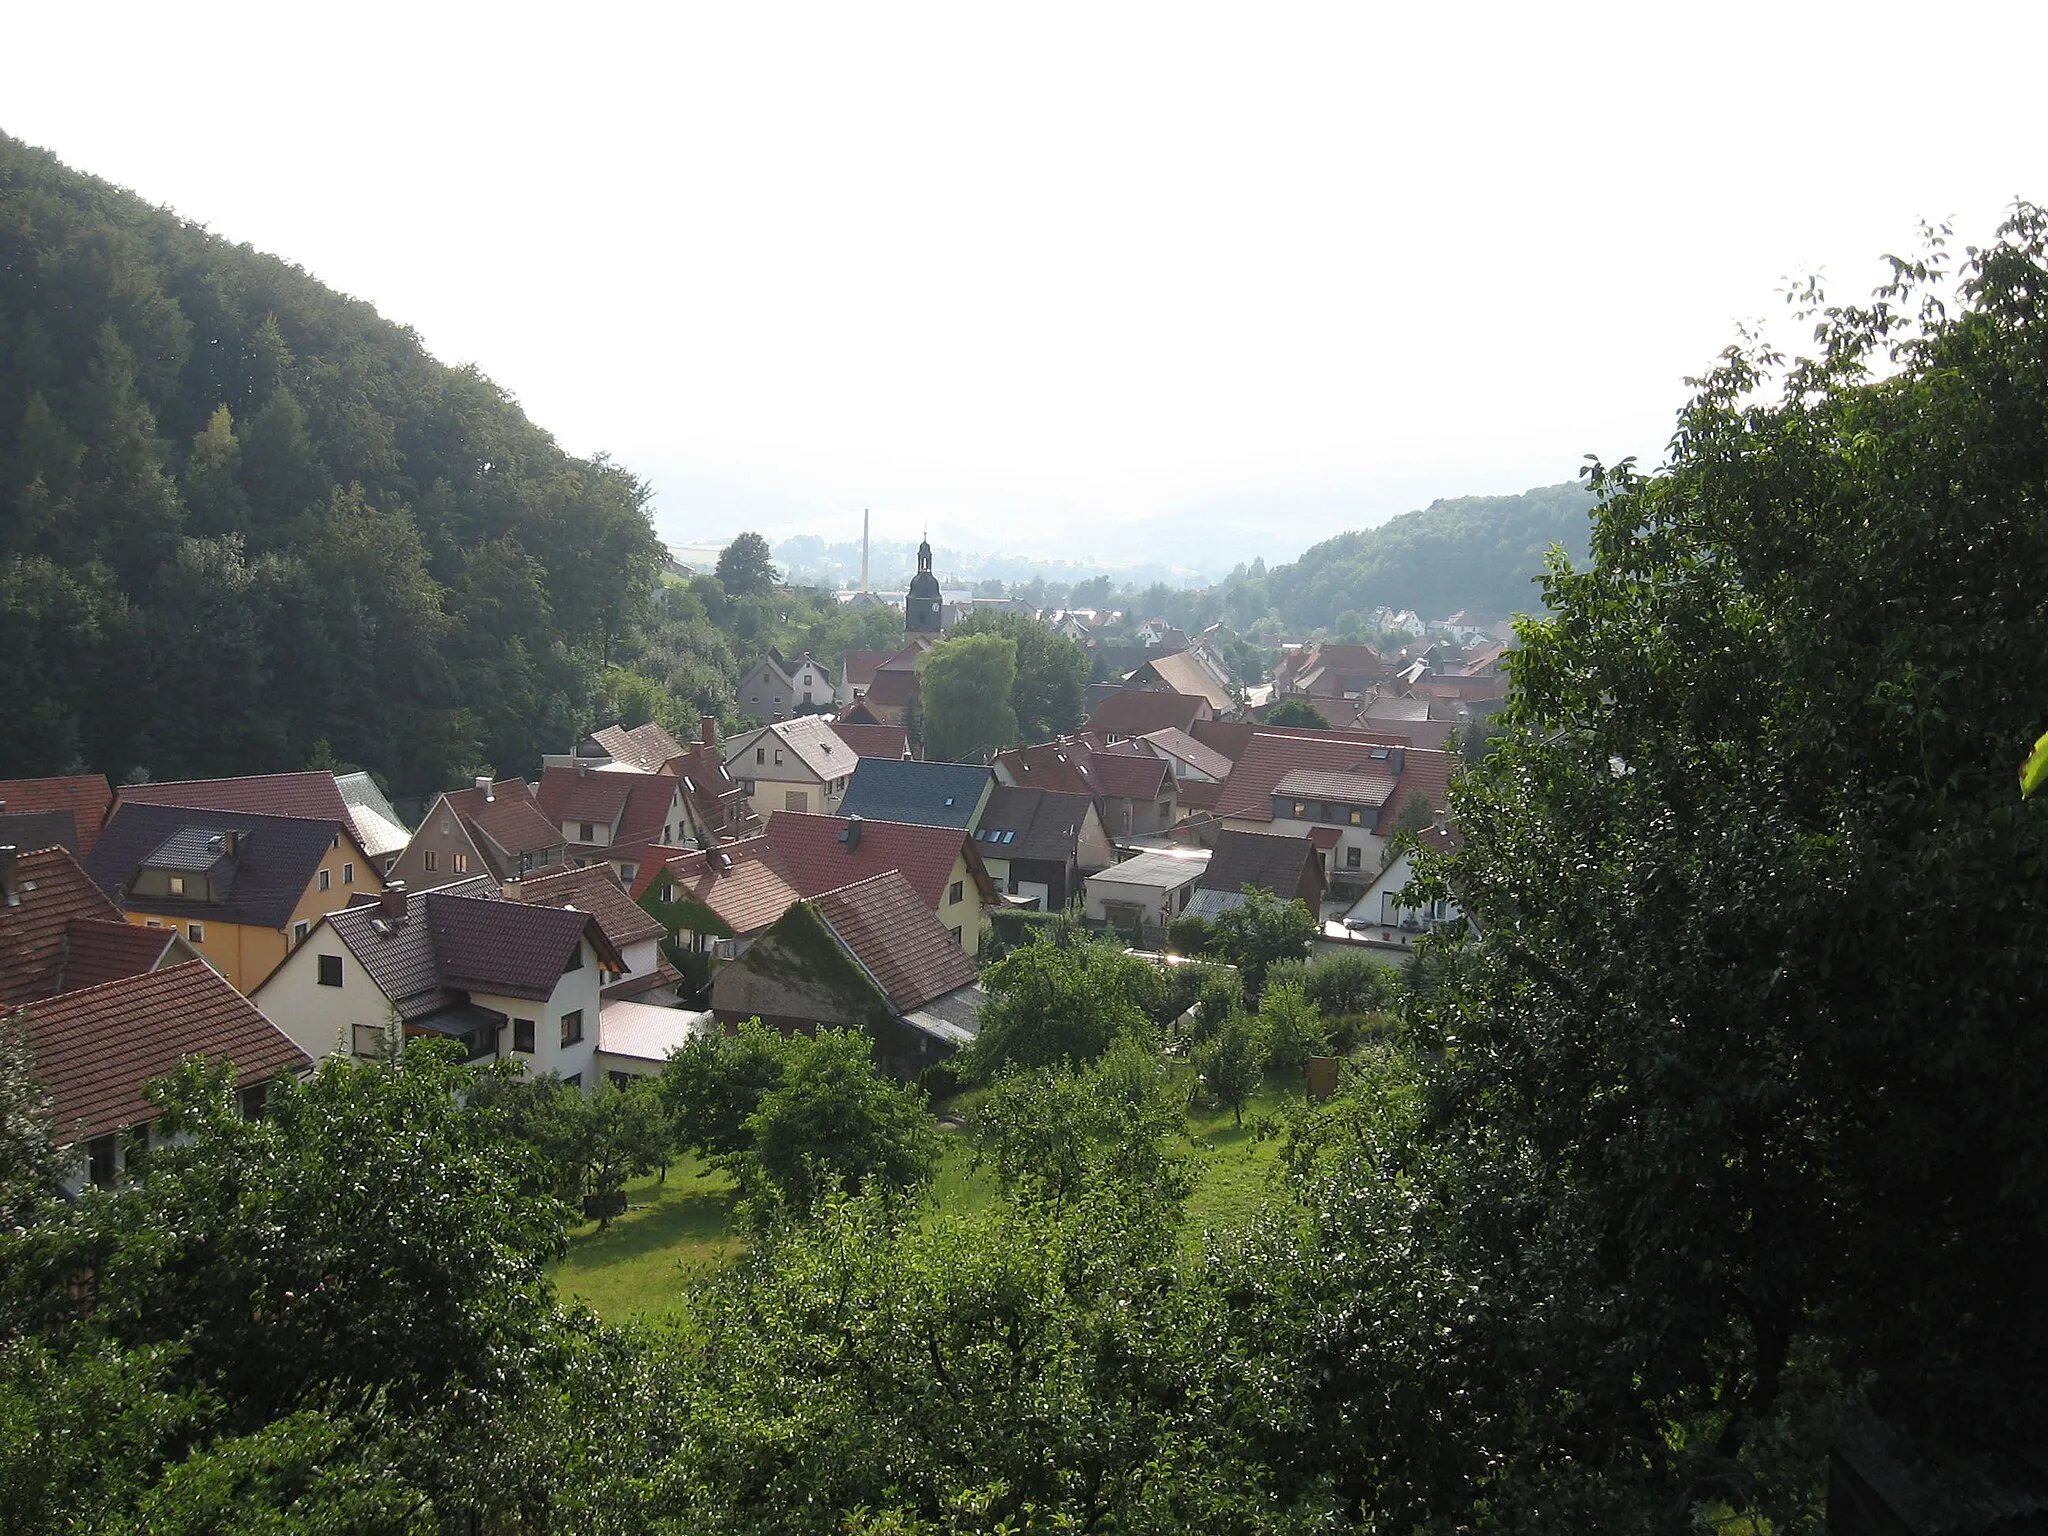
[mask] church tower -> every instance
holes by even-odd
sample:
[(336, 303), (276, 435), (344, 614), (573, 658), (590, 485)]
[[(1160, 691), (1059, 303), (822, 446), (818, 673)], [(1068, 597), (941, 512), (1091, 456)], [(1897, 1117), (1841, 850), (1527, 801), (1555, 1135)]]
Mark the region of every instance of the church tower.
[(927, 540), (920, 543), (918, 551), (918, 570), (909, 585), (906, 603), (906, 631), (910, 634), (940, 634), (941, 594), (939, 584), (932, 570), (932, 551)]

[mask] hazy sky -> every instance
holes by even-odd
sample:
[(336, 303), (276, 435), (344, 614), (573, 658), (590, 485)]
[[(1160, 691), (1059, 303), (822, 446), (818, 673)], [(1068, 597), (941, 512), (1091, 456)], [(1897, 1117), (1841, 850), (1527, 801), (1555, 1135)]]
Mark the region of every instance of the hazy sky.
[(1683, 388), (1747, 318), (1777, 313), (1786, 277), (1820, 268), (1841, 297), (1861, 296), (1927, 217), (1981, 240), (2015, 194), (2048, 200), (2044, 4), (1385, 5), (879, 5), (291, 6), (12, 6), (0, 128), (373, 302), (449, 361), (475, 361), (575, 453), (605, 450), (654, 482), (661, 529), (676, 539), (718, 539), (743, 527), (856, 534), (863, 505), (895, 536), (916, 528), (1057, 555), (1148, 517), (1155, 556), (1178, 527), (1235, 522), (1258, 530), (1270, 557), (1442, 496), (1568, 480), (1585, 452), (1658, 459)]

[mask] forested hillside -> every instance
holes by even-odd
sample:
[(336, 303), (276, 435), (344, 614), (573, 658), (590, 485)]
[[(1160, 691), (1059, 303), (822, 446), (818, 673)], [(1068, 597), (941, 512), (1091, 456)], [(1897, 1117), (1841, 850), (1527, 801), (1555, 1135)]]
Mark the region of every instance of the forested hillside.
[(1575, 559), (1585, 555), (1592, 497), (1581, 484), (1564, 483), (1509, 496), (1474, 496), (1437, 500), (1427, 508), (1398, 516), (1374, 529), (1344, 533), (1306, 550), (1296, 562), (1245, 576), (1227, 600), (1233, 614), (1274, 614), (1289, 629), (1357, 629), (1380, 604), (1441, 618), (1461, 609), (1487, 619), (1542, 609), (1542, 595), (1536, 584), (1549, 546), (1561, 543)]
[(401, 792), (424, 792), (483, 764), (522, 770), (585, 721), (605, 663), (652, 590), (657, 552), (636, 479), (610, 462), (573, 459), (478, 371), (436, 363), (413, 333), (282, 261), (233, 244), (0, 135), (0, 656), (0, 777), (88, 768), (164, 778), (294, 768), (323, 757), (375, 767)]

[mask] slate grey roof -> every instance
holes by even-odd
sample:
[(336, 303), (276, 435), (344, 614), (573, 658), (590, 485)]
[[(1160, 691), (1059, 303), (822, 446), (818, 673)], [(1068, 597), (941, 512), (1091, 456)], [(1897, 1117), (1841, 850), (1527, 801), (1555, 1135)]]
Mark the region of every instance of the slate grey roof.
[[(133, 904), (164, 916), (240, 923), (281, 930), (287, 927), (320, 862), (339, 836), (356, 845), (352, 827), (333, 820), (203, 810), (126, 800), (117, 806), (84, 865), (96, 883), (119, 903), (140, 865), (176, 839), (180, 857), (198, 858), (210, 835), (230, 830), (239, 834), (232, 885), (225, 901), (209, 902), (181, 898), (151, 897)], [(183, 867), (203, 869), (209, 866), (194, 863)]]
[(0, 845), (9, 845), (21, 850), (36, 850), (61, 846), (76, 855), (80, 850), (80, 841), (74, 813), (68, 809), (0, 812)]
[(837, 813), (844, 816), (963, 829), (968, 828), (985, 789), (993, 783), (994, 774), (987, 766), (881, 758), (861, 758)]
[(1310, 865), (1320, 872), (1320, 860), (1309, 838), (1231, 829), (1221, 831), (1207, 867), (1198, 885), (1202, 889), (1236, 893), (1247, 885), (1261, 887), (1287, 900), (1297, 895), (1305, 878), (1319, 891), (1323, 882), (1310, 872)]
[(203, 828), (181, 827), (156, 848), (145, 855), (141, 863), (148, 868), (204, 874), (228, 859), (221, 832)]

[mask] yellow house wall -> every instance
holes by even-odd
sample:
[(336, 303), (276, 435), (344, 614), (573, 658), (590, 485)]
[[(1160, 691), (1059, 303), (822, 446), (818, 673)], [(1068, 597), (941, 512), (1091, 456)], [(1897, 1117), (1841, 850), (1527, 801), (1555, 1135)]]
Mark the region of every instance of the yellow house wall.
[[(324, 854), (319, 867), (329, 872), (329, 890), (320, 891), (317, 871), (309, 880), (285, 928), (278, 930), (202, 917), (173, 916), (149, 911), (146, 907), (133, 907), (125, 913), (132, 924), (168, 928), (186, 936), (192, 947), (245, 996), (253, 992), (283, 960), (291, 948), (290, 935), (297, 922), (304, 921), (310, 926), (326, 913), (345, 907), (356, 894), (374, 894), (384, 887), (374, 862), (346, 837)], [(188, 923), (199, 921), (205, 937), (196, 941), (189, 940)], [(353, 882), (343, 883), (344, 865), (353, 865)]]
[[(978, 955), (985, 921), (978, 890), (962, 853), (957, 857), (938, 911), (941, 924), (950, 929), (959, 928), (963, 950), (970, 956)], [(962, 889), (962, 899), (956, 903), (948, 899), (952, 885), (958, 883)]]

